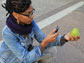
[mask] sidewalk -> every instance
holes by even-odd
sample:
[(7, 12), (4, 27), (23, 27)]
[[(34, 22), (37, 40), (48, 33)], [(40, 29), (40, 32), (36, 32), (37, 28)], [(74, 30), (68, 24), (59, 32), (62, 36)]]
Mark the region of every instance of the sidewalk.
[(78, 49), (69, 43), (66, 44), (62, 47), (58, 47), (58, 52), (56, 56), (56, 59), (54, 63), (56, 62), (57, 63), (84, 63), (84, 53), (79, 49)]

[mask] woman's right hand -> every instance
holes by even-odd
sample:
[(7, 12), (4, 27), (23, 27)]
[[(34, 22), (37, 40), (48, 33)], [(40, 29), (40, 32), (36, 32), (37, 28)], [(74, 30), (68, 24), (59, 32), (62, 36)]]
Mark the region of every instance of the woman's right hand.
[(44, 48), (45, 47), (50, 43), (53, 42), (55, 42), (58, 35), (58, 31), (57, 33), (55, 33), (56, 29), (55, 29), (51, 31), (43, 41), (41, 44)]

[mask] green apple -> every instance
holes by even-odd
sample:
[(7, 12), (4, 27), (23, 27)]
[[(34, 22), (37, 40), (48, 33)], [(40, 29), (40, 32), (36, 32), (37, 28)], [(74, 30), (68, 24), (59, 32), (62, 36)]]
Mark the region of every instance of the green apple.
[(80, 36), (80, 33), (78, 28), (74, 28), (70, 33), (73, 38), (76, 36)]

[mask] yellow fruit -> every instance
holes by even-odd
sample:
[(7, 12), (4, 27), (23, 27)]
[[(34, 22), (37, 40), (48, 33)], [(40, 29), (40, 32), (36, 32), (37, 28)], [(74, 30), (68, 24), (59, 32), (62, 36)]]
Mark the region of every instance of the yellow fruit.
[(70, 33), (73, 38), (76, 36), (80, 36), (80, 33), (78, 28), (74, 28)]

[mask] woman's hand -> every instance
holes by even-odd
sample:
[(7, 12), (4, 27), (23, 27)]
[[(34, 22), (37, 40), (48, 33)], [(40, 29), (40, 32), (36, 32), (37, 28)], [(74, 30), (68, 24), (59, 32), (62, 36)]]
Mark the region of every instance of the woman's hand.
[(75, 36), (75, 38), (74, 38), (69, 34), (71, 33), (67, 33), (64, 37), (65, 40), (72, 41), (76, 41), (81, 38), (79, 37), (81, 36)]
[(56, 34), (55, 32), (56, 30), (55, 29), (51, 31), (44, 40), (48, 43), (55, 42), (58, 35), (58, 31)]
[(58, 35), (58, 31), (57, 33), (55, 33), (56, 29), (55, 29), (51, 31), (43, 41), (41, 44), (44, 48), (50, 43), (53, 42), (55, 42)]

